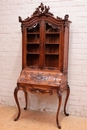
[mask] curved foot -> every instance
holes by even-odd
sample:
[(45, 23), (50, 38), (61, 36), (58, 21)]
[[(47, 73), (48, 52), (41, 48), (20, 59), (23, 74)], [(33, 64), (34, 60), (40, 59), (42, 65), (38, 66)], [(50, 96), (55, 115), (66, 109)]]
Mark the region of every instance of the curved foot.
[(15, 117), (14, 121), (17, 121), (20, 116), (20, 106), (18, 101), (17, 94), (19, 90), (17, 86), (14, 91), (14, 96), (18, 109), (18, 114), (16, 118)]
[(64, 114), (67, 116), (69, 116), (68, 112), (67, 114), (66, 112), (66, 108), (67, 102), (69, 97), (70, 91), (69, 85), (67, 85), (67, 91), (66, 89), (67, 93), (66, 98), (64, 106)]
[(61, 129), (61, 126), (58, 126), (59, 129)]
[(64, 114), (67, 116), (69, 116), (69, 114), (67, 113)]
[(60, 127), (58, 117), (59, 116), (59, 112), (61, 104), (62, 98), (60, 91), (58, 91), (57, 94), (58, 94), (59, 104), (56, 116), (56, 120), (57, 126), (60, 130), (61, 129), (61, 125)]
[(24, 109), (25, 110), (27, 110), (26, 106)]
[(20, 113), (18, 113), (18, 116), (13, 120), (16, 121), (17, 121), (20, 115)]
[(24, 110), (27, 110), (27, 92), (24, 92), (25, 98), (25, 105)]

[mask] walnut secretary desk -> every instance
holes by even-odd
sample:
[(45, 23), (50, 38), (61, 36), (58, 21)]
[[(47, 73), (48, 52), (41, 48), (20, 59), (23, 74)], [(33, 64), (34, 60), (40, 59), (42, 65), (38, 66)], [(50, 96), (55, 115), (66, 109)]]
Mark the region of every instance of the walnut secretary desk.
[(19, 117), (21, 112), (19, 103), (17, 95), (19, 90), (23, 91), (25, 95), (25, 111), (27, 108), (27, 92), (35, 93), (48, 94), (52, 95), (52, 94), (56, 93), (58, 97), (59, 101), (58, 109), (57, 112), (56, 117), (56, 121), (58, 128), (61, 128), (58, 117), (62, 99), (62, 92), (66, 90), (67, 93), (66, 96), (64, 107), (64, 113), (67, 117), (69, 115), (66, 111), (66, 106), (68, 99), (70, 91), (70, 90), (69, 86), (67, 82), (68, 66), (68, 57), (69, 37), (69, 26), (70, 22), (68, 19), (69, 15), (65, 15), (64, 19), (57, 17), (56, 19), (53, 14), (49, 12), (49, 6), (47, 7), (42, 3), (37, 7), (35, 11), (29, 19), (29, 17), (24, 20), (23, 21), (21, 17), (19, 17), (19, 22), (21, 22), (22, 36), (22, 70), (19, 77), (17, 81), (17, 86), (14, 91), (14, 96), (18, 109), (18, 114), (16, 118), (13, 120), (17, 121)]

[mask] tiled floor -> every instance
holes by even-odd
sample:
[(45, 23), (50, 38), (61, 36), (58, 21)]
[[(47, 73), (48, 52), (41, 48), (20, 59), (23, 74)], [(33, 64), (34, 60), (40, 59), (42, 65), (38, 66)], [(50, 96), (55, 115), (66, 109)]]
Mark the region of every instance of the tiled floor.
[[(16, 107), (12, 107), (0, 105), (0, 130), (58, 130), (58, 128), (57, 128), (55, 119), (56, 113), (49, 113), (45, 112), (35, 111), (26, 110), (26, 111), (22, 109), (21, 111), (21, 115), (18, 121), (14, 121), (14, 117), (15, 118), (17, 113), (17, 109)], [(80, 117), (76, 117), (72, 116), (67, 117), (63, 115), (60, 115), (60, 123), (62, 127), (61, 130), (87, 130), (87, 118)]]

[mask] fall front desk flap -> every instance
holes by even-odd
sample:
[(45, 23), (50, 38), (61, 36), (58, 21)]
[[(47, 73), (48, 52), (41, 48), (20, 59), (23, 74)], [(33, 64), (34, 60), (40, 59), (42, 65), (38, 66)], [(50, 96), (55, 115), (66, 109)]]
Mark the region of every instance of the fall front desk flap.
[(29, 85), (27, 84), (32, 85), (36, 85), (40, 86), (38, 85), (45, 86), (51, 86), (58, 87), (65, 82), (66, 82), (66, 79), (64, 75), (60, 71), (56, 71), (52, 70), (54, 71), (50, 70), (52, 71), (48, 70), (50, 71), (45, 70), (37, 69), (39, 70), (35, 69), (32, 69), (28, 67), (24, 67), (26, 68), (22, 70), (19, 78), (18, 79), (17, 83), (22, 84), (24, 84)]

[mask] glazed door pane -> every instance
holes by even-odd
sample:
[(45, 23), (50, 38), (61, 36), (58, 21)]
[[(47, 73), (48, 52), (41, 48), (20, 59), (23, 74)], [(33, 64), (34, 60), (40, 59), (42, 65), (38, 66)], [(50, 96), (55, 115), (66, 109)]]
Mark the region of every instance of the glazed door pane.
[(39, 62), (40, 58), (39, 60), (40, 56), (40, 25), (41, 24), (37, 23), (32, 26), (28, 27), (26, 31), (27, 31), (27, 36), (26, 51), (26, 56), (27, 66), (32, 67), (39, 66)]
[(46, 26), (45, 42), (45, 67), (49, 69), (58, 69), (59, 67), (59, 55), (60, 41), (60, 28), (59, 28), (56, 26), (50, 23), (46, 22), (45, 26)]

